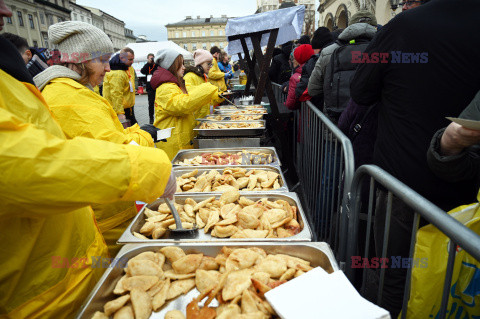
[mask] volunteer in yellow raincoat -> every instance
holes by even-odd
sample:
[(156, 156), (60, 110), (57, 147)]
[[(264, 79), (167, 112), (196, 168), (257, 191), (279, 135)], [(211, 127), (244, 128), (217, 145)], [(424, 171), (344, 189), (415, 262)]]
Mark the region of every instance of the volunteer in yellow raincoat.
[[(193, 68), (192, 66), (186, 67), (184, 78), (187, 92), (192, 91), (195, 87), (204, 83), (208, 83), (208, 79), (207, 75), (212, 65), (213, 56), (207, 51), (202, 49), (198, 49), (193, 53), (195, 66)], [(210, 105), (217, 105), (224, 100), (217, 95), (215, 95), (213, 100), (203, 106), (193, 115), (197, 118), (203, 118), (209, 114), (210, 114)]]
[(157, 146), (165, 151), (171, 160), (180, 149), (192, 148), (192, 140), (194, 136), (194, 128), (196, 124), (194, 113), (207, 104), (216, 96), (218, 96), (218, 88), (209, 83), (204, 83), (187, 92), (182, 79), (185, 68), (183, 65), (183, 57), (176, 51), (169, 49), (165, 49), (157, 52), (155, 56), (155, 62), (159, 66), (153, 75), (150, 83), (153, 89), (156, 89), (155, 108), (155, 127), (163, 129), (174, 127), (171, 137), (165, 142), (158, 142)]
[[(83, 40), (99, 49), (105, 55), (90, 60), (86, 60), (79, 64), (56, 65), (48, 68), (34, 78), (35, 83), (42, 93), (54, 116), (57, 120), (68, 139), (80, 136), (104, 140), (121, 144), (136, 143), (140, 145), (153, 147), (154, 141), (149, 133), (140, 129), (138, 125), (124, 129), (112, 107), (105, 99), (89, 89), (102, 82), (105, 72), (109, 71), (109, 58), (114, 46), (108, 36), (94, 26), (87, 26), (74, 22), (65, 22), (66, 23), (52, 25), (49, 30), (53, 35), (58, 34), (58, 29), (68, 27), (72, 32), (68, 35), (62, 33), (61, 39), (54, 36), (49, 39), (57, 46), (61, 54), (71, 54), (71, 44)], [(115, 244), (137, 213), (135, 202), (115, 202), (107, 204), (93, 206), (99, 228), (109, 248), (109, 252), (112, 257), (116, 256), (121, 245)]]
[(103, 96), (109, 101), (122, 123), (126, 120), (130, 120), (132, 126), (137, 122), (134, 115), (135, 95), (135, 72), (131, 65), (134, 60), (134, 54), (132, 50), (128, 48), (124, 48), (120, 53), (113, 56), (110, 62), (111, 71), (106, 74), (103, 83)]
[(218, 87), (221, 92), (226, 91), (227, 89), (225, 81), (225, 73), (220, 70), (218, 66), (218, 62), (217, 59), (218, 59), (221, 52), (221, 50), (216, 46), (215, 46), (211, 48), (210, 53), (212, 54), (213, 58), (213, 64), (210, 70), (209, 69), (208, 77), (210, 82)]
[[(0, 168), (2, 175), (0, 182), (0, 200), (2, 204), (0, 230), (1, 237), (0, 256), (0, 317), (15, 318), (72, 318), (93, 288), (105, 269), (92, 267), (92, 259), (97, 260), (107, 256), (107, 248), (96, 226), (89, 203), (104, 203), (120, 200), (138, 200), (151, 201), (164, 192), (170, 173), (169, 162), (163, 151), (131, 145), (122, 145), (80, 137), (68, 141), (60, 127), (50, 114), (48, 106), (28, 73), (21, 57), (9, 42), (0, 35), (0, 45), (3, 53), (0, 65)], [(11, 13), (0, 0), (0, 18)]]

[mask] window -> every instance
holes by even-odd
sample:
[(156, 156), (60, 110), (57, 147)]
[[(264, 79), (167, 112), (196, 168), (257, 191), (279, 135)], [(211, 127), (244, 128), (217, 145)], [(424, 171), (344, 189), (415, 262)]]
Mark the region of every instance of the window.
[(44, 15), (43, 13), (40, 13), (40, 18), (41, 24), (45, 24)]
[(219, 48), (222, 49), (224, 48), (224, 44), (223, 43), (219, 43)]
[(192, 51), (198, 50), (197, 49), (197, 45), (196, 44), (192, 44)]
[(57, 17), (57, 22), (59, 23), (63, 21), (64, 20), (60, 17)]
[(84, 16), (82, 14), (80, 17), (82, 22), (84, 22)]
[(184, 38), (187, 37), (187, 32), (184, 31), (182, 34)]
[(13, 22), (12, 23), (12, 18), (11, 17), (7, 17), (7, 22), (8, 24), (12, 24)]
[(53, 15), (49, 15), (49, 24), (52, 25), (54, 24), (53, 19)]
[(74, 13), (73, 16), (74, 16), (74, 20), (78, 20), (78, 18), (77, 13)]
[(206, 36), (206, 32), (204, 31), (202, 31), (202, 36), (205, 37)]
[(219, 30), (219, 36), (223, 36), (223, 30)]
[(23, 18), (22, 13), (21, 11), (17, 11), (18, 21), (19, 19), (19, 24), (20, 26), (24, 26)]
[(89, 18), (87, 18), (87, 22), (91, 24), (91, 19)]
[(192, 31), (191, 34), (192, 37), (195, 37), (195, 31)]
[(175, 38), (179, 38), (179, 32), (175, 32)]
[(215, 43), (211, 43), (211, 46), (209, 47), (212, 47), (216, 45)]
[(207, 45), (208, 44), (204, 43), (203, 42), (202, 47), (205, 51), (207, 49)]
[(38, 42), (34, 40), (33, 43), (34, 47), (38, 47)]
[(212, 29), (210, 32), (210, 36), (214, 36), (214, 31)]
[(184, 44), (184, 46), (183, 46), (185, 50), (189, 51), (188, 50), (188, 44)]
[(30, 27), (31, 29), (35, 29), (35, 27), (33, 17), (31, 14), (28, 14), (28, 16)]

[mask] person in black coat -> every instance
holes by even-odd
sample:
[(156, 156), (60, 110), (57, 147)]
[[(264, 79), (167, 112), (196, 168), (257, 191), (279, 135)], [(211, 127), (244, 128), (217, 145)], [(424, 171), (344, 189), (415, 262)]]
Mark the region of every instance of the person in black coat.
[(293, 45), (294, 44), (290, 41), (281, 46), (282, 52), (274, 57), (271, 64), (269, 71), (269, 77), (271, 81), (275, 83), (282, 84), (289, 81), (290, 77), (292, 73), (292, 67), (290, 63), (290, 54), (292, 50)]
[(149, 53), (147, 57), (147, 62), (142, 68), (140, 72), (145, 75), (146, 75), (147, 79), (146, 84), (146, 89), (148, 94), (149, 112), (149, 118), (150, 124), (153, 124), (154, 120), (154, 108), (155, 94), (156, 90), (153, 89), (150, 84), (150, 80), (153, 74), (158, 67), (158, 65), (154, 63), (153, 58), (154, 60), (154, 55), (153, 53)]

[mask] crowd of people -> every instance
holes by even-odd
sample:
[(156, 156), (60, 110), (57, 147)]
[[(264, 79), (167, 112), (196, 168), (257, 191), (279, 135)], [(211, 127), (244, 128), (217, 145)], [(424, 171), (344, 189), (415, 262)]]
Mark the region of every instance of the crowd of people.
[[(447, 116), (479, 120), (480, 83), (479, 62), (480, 47), (476, 45), (479, 35), (471, 32), (474, 27), (476, 12), (480, 12), (480, 2), (472, 0), (459, 3), (449, 0), (404, 1), (403, 11), (383, 27), (378, 25), (373, 13), (362, 10), (353, 15), (345, 29), (331, 32), (323, 28), (316, 29), (310, 44), (315, 51), (310, 58), (312, 67), (305, 63), (305, 52), (311, 55), (311, 50), (305, 50), (305, 44), (283, 44), (281, 52), (274, 59), (270, 73), (272, 79), (285, 87), (284, 92), (288, 92), (286, 106), (291, 110), (299, 109), (299, 101), (309, 100), (348, 136), (353, 144), (356, 168), (364, 164), (376, 164), (445, 211), (477, 201), (476, 197), (479, 190), (478, 167), (480, 131), (472, 130), (447, 120)], [(414, 213), (406, 204), (394, 197), (387, 256), (408, 257)], [(386, 274), (382, 305), (395, 317), (401, 310), (407, 269), (388, 268)], [(374, 229), (376, 256), (381, 256), (388, 193), (381, 188), (377, 191)], [(287, 59), (291, 52), (296, 62), (292, 64)], [(306, 87), (300, 85), (304, 79)]]
[[(49, 67), (43, 52), (30, 48), (24, 39), (11, 34), (0, 35), (0, 152), (2, 203), (0, 228), (3, 241), (0, 274), (0, 314), (12, 318), (73, 317), (105, 269), (92, 266), (92, 256), (103, 258), (114, 257), (120, 248), (115, 243), (136, 214), (135, 200), (150, 202), (159, 197), (172, 197), (177, 188), (170, 161), (180, 149), (192, 148), (196, 119), (208, 115), (214, 106), (223, 102), (222, 94), (233, 74), (228, 55), (217, 47), (193, 52), (194, 65), (185, 66), (183, 56), (174, 50), (166, 49), (148, 55), (148, 61), (141, 70), (147, 81), (149, 123), (139, 127), (135, 117), (135, 72), (132, 66), (136, 53), (127, 47), (115, 54), (109, 36), (95, 26), (77, 21), (66, 21), (49, 26), (48, 37), (58, 47), (59, 62)], [(371, 163), (376, 164), (446, 211), (463, 204), (474, 202), (480, 186), (478, 168), (480, 132), (447, 121), (446, 116), (480, 120), (479, 34), (473, 32), (480, 7), (479, 0), (464, 0), (461, 6), (453, 0), (405, 1), (404, 11), (383, 27), (378, 25), (374, 14), (363, 9), (352, 16), (345, 30), (331, 31), (324, 27), (317, 28), (312, 37), (303, 36), (295, 43), (287, 42), (277, 50), (269, 71), (271, 81), (279, 83), (287, 96), (286, 105), (290, 110), (300, 110), (302, 101), (310, 101), (352, 140), (356, 166)], [(405, 204), (394, 198), (387, 256), (408, 256), (414, 214)], [(406, 269), (387, 269), (382, 305), (395, 317), (402, 306)], [(375, 232), (376, 252), (380, 256), (385, 222), (386, 191), (379, 188), (376, 199)], [(4, 18), (13, 14), (0, 0), (0, 31)], [(173, 128), (167, 141), (158, 139), (158, 130)]]

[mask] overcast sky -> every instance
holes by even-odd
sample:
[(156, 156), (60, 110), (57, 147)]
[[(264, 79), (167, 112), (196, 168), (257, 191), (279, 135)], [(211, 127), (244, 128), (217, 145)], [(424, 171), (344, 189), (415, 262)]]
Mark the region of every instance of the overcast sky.
[(167, 33), (165, 25), (183, 20), (188, 16), (196, 17), (199, 15), (203, 18), (212, 16), (219, 17), (226, 14), (229, 17), (236, 17), (254, 14), (256, 10), (256, 0), (139, 0), (135, 1), (129, 0), (76, 0), (77, 4), (89, 6), (97, 8), (122, 20), (126, 23), (126, 27), (133, 30), (135, 35), (146, 35), (149, 40), (156, 40), (158, 41), (167, 40)]

